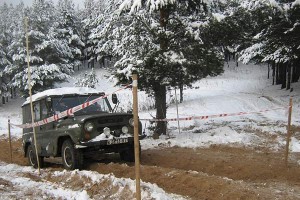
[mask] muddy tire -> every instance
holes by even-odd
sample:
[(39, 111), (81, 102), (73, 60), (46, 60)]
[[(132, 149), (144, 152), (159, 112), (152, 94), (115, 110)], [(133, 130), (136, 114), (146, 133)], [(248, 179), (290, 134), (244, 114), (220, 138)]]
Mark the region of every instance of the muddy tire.
[(61, 155), (62, 153), (62, 162), (65, 169), (71, 170), (78, 169), (82, 169), (83, 165), (83, 155), (80, 149), (75, 149), (74, 144), (70, 139), (68, 139), (64, 141), (62, 146), (62, 150)]
[[(36, 153), (34, 146), (30, 144), (27, 149), (27, 155), (26, 153), (28, 160), (28, 164), (34, 167), (34, 168), (38, 168), (38, 164), (37, 160)], [(39, 166), (41, 169), (44, 165), (44, 157), (40, 156), (38, 156), (39, 160)]]

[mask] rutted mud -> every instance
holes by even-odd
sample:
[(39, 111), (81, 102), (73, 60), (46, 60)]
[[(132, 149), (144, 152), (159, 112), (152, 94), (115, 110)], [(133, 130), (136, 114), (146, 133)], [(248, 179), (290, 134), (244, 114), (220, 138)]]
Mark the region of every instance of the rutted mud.
[[(284, 151), (276, 153), (263, 149), (258, 149), (236, 148), (225, 146), (213, 146), (206, 149), (170, 148), (165, 148), (146, 150), (142, 151), (141, 170), (141, 181), (155, 183), (169, 193), (173, 193), (181, 195), (191, 199), (300, 199), (300, 165), (299, 167), (300, 154), (296, 153), (291, 154), (288, 167), (285, 166), (284, 157)], [(134, 164), (121, 162), (117, 154), (103, 156), (98, 161), (86, 163), (86, 169), (97, 171), (103, 174), (113, 173), (117, 177), (121, 177), (135, 179), (135, 173)], [(21, 165), (27, 165), (27, 161), (23, 156), (20, 140), (12, 142), (13, 150), (13, 163)], [(0, 142), (1, 147), (0, 160), (10, 163), (9, 144), (6, 140), (2, 139)], [(62, 170), (62, 166), (59, 164), (60, 160), (49, 159), (46, 167), (56, 168), (56, 170)], [(92, 188), (86, 192), (92, 195), (94, 188)], [(57, 181), (49, 177), (49, 181)]]

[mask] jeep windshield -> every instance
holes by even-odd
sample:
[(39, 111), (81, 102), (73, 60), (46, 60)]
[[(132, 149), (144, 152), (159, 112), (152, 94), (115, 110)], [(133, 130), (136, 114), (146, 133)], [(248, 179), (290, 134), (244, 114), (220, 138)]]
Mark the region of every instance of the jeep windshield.
[[(86, 102), (88, 102), (97, 98), (101, 97), (101, 95), (78, 95), (74, 96), (68, 96), (56, 97), (52, 99), (52, 104), (54, 113), (56, 114), (58, 113), (82, 104)], [(108, 112), (112, 109), (111, 108), (107, 99), (103, 98), (104, 99), (100, 99), (95, 103), (73, 114), (77, 115), (81, 115), (90, 113), (103, 112)]]

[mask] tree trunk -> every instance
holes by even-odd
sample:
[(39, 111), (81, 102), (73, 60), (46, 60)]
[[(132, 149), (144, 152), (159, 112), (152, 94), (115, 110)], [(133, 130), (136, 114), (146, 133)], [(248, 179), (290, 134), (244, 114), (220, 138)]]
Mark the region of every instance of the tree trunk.
[(282, 86), (281, 84), (281, 89), (287, 88), (286, 87), (286, 78), (287, 72), (286, 74), (287, 68), (287, 63), (282, 63), (280, 69), (281, 69), (280, 72), (281, 82)]
[[(166, 27), (168, 22), (169, 12), (167, 8), (166, 7), (162, 7), (160, 10), (160, 27), (164, 30), (166, 30)], [(160, 48), (162, 51), (162, 52), (168, 48), (168, 42), (167, 37), (166, 39), (164, 34), (163, 37), (161, 35), (160, 39)]]
[(287, 85), (286, 89), (289, 90), (291, 87), (291, 64), (290, 61), (287, 65)]
[(272, 85), (276, 84), (275, 83), (275, 61), (272, 61), (272, 76), (273, 80)]
[(92, 70), (93, 69), (95, 64), (95, 60), (93, 58), (91, 65)]
[[(0, 98), (2, 99), (2, 94), (1, 87), (0, 90)], [(0, 76), (0, 86), (2, 85), (2, 78)], [(2, 100), (2, 104), (3, 104), (3, 100)], [(1, 102), (0, 105), (1, 107)]]
[(279, 63), (276, 63), (276, 85), (279, 85), (281, 82), (280, 78), (279, 73), (280, 66)]
[(180, 103), (184, 102), (183, 101), (183, 84), (181, 84), (179, 85), (180, 93)]
[(230, 53), (226, 48), (224, 52), (225, 56), (225, 60), (227, 64), (227, 67), (229, 67), (230, 55)]
[[(158, 83), (155, 87), (154, 90), (155, 96), (156, 114), (156, 119), (165, 119), (166, 117), (166, 109), (167, 111), (166, 102), (166, 87)], [(167, 128), (167, 123), (162, 121), (159, 122), (158, 121), (155, 129), (155, 133), (159, 135), (164, 134), (165, 136)]]
[(102, 68), (105, 68), (105, 60), (104, 55), (101, 60), (102, 64)]
[(270, 77), (270, 65), (268, 61), (268, 80)]
[(300, 59), (296, 60), (293, 64), (293, 68), (292, 79), (292, 83), (297, 82), (299, 81), (300, 73)]
[[(156, 104), (156, 118), (159, 119), (165, 119), (166, 117), (166, 109), (167, 111), (166, 104), (166, 87), (162, 85), (158, 82), (154, 87), (155, 98)], [(167, 8), (168, 7), (164, 7), (160, 8), (160, 27), (164, 30), (166, 30), (166, 27), (168, 22), (169, 12)], [(163, 134), (165, 135), (167, 131), (167, 123), (162, 121), (158, 121), (155, 129), (155, 133), (160, 134), (158, 135)], [(162, 54), (168, 47), (168, 40), (164, 36), (160, 38), (160, 47)]]

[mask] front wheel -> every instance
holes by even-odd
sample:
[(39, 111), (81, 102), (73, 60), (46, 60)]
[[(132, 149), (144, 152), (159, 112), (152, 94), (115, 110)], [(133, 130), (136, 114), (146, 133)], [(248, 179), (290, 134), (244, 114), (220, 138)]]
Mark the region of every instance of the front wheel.
[(71, 170), (78, 169), (82, 169), (83, 163), (83, 157), (82, 153), (79, 149), (75, 149), (74, 147), (74, 143), (69, 139), (63, 142), (62, 149), (62, 162), (64, 166), (65, 169)]
[[(29, 165), (33, 166), (34, 168), (38, 168), (38, 164), (35, 150), (34, 146), (30, 144), (27, 149), (27, 156)], [(42, 168), (44, 164), (44, 157), (40, 156), (38, 156), (39, 163), (39, 167)]]

